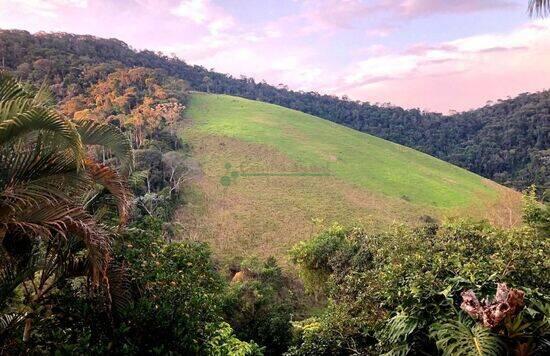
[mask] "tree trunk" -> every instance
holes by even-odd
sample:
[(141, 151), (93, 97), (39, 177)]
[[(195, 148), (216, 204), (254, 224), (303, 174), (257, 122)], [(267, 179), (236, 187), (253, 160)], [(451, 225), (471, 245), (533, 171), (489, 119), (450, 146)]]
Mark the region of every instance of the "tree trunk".
[(25, 323), (23, 335), (23, 342), (27, 343), (30, 339), (31, 332), (32, 326), (32, 316), (30, 315), (28, 315), (25, 320)]

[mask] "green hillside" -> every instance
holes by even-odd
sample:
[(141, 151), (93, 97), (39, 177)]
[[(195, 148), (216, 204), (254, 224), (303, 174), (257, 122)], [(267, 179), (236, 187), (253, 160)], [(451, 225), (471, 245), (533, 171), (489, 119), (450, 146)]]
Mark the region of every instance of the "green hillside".
[[(500, 215), (497, 210), (504, 204), (516, 207), (517, 198), (515, 193), (477, 175), (417, 151), (336, 124), (307, 114), (270, 104), (230, 96), (193, 93), (185, 113), (189, 121), (183, 133), (185, 139), (192, 146), (192, 155), (202, 170), (190, 198), (192, 207), (185, 212), (186, 218), (200, 219), (205, 216), (224, 226), (206, 226), (196, 221), (192, 226), (199, 226), (201, 235), (210, 235), (213, 240), (223, 239), (221, 249), (235, 244), (242, 246), (249, 237), (252, 250), (265, 245), (261, 241), (272, 245), (284, 239), (294, 242), (308, 231), (299, 225), (311, 226), (311, 221), (317, 219), (325, 221), (391, 223), (397, 219), (413, 222), (423, 215), (441, 218), (450, 215), (469, 215), (489, 218)], [(287, 244), (282, 244), (279, 251), (282, 255)]]

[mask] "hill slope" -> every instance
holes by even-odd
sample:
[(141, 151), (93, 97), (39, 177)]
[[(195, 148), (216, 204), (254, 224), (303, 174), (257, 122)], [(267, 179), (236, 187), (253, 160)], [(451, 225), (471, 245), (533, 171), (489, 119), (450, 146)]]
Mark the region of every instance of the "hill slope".
[[(204, 236), (224, 257), (239, 254), (284, 256), (292, 244), (307, 237), (315, 227), (312, 220), (370, 223), (383, 227), (397, 219), (416, 223), (421, 215), (440, 217), (454, 215), (469, 215), (477, 217), (499, 216), (499, 209), (506, 205), (514, 209), (518, 206), (518, 194), (472, 173), (412, 149), (306, 114), (274, 105), (231, 96), (195, 93), (191, 96), (186, 114), (190, 124), (182, 132), (203, 172), (196, 180), (195, 190), (187, 195), (191, 203), (181, 212), (180, 219), (193, 223), (183, 224), (195, 230), (190, 235)], [(516, 218), (514, 213), (508, 212), (507, 223)]]
[(91, 64), (106, 63), (121, 63), (126, 66), (141, 66), (164, 70), (168, 74), (188, 81), (193, 89), (240, 96), (272, 103), (312, 114), (424, 152), (467, 169), (511, 187), (523, 189), (534, 183), (543, 189), (550, 189), (550, 171), (547, 167), (550, 157), (550, 91), (526, 94), (482, 108), (450, 116), (413, 110), (405, 110), (396, 106), (374, 105), (367, 102), (352, 101), (313, 92), (294, 91), (284, 87), (276, 87), (246, 77), (236, 78), (198, 66), (187, 65), (184, 61), (148, 51), (135, 51), (120, 40), (62, 33), (40, 33), (33, 35), (25, 31), (11, 30), (0, 30), (0, 62), (23, 78), (40, 85), (46, 77), (52, 84), (53, 91), (73, 93), (82, 86), (81, 76), (89, 77), (86, 68)]

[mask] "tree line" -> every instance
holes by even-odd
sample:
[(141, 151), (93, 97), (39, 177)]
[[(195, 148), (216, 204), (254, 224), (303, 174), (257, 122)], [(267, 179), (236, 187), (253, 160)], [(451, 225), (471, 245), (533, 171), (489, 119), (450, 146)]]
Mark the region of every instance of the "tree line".
[(533, 184), (537, 185), (541, 194), (550, 187), (550, 172), (548, 168), (550, 160), (550, 92), (524, 93), (514, 98), (492, 102), (479, 109), (447, 115), (414, 109), (407, 110), (387, 103), (376, 104), (312, 92), (294, 91), (283, 85), (274, 86), (267, 83), (242, 76), (238, 78), (194, 65), (190, 65), (175, 57), (149, 51), (136, 51), (123, 42), (115, 39), (107, 39), (63, 33), (40, 33), (33, 35), (25, 31), (3, 30), (0, 34), (0, 64), (14, 71), (23, 79), (38, 83), (47, 78), (60, 98), (75, 95), (87, 85), (85, 78), (94, 79), (85, 75), (89, 66), (101, 64), (108, 66), (144, 67), (162, 71), (170, 76), (185, 80), (195, 90), (234, 95), (275, 104), (305, 112), (421, 151), (462, 167), (505, 185), (522, 190)]

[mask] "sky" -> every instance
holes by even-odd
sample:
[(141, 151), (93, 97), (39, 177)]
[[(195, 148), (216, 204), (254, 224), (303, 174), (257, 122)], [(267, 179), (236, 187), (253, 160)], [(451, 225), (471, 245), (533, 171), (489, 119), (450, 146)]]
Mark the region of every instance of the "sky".
[(275, 85), (283, 84), (294, 90), (316, 91), (374, 103), (389, 103), (400, 106), (440, 112), (461, 111), (482, 106), (489, 102), (526, 92), (534, 92), (550, 88), (550, 20), (531, 19), (526, 12), (527, 0), (225, 0), (0, 0), (0, 29), (22, 29), (33, 33), (41, 31), (86, 34), (119, 39), (138, 49), (148, 49), (175, 55), (189, 63), (196, 64), (238, 77), (243, 75)]

